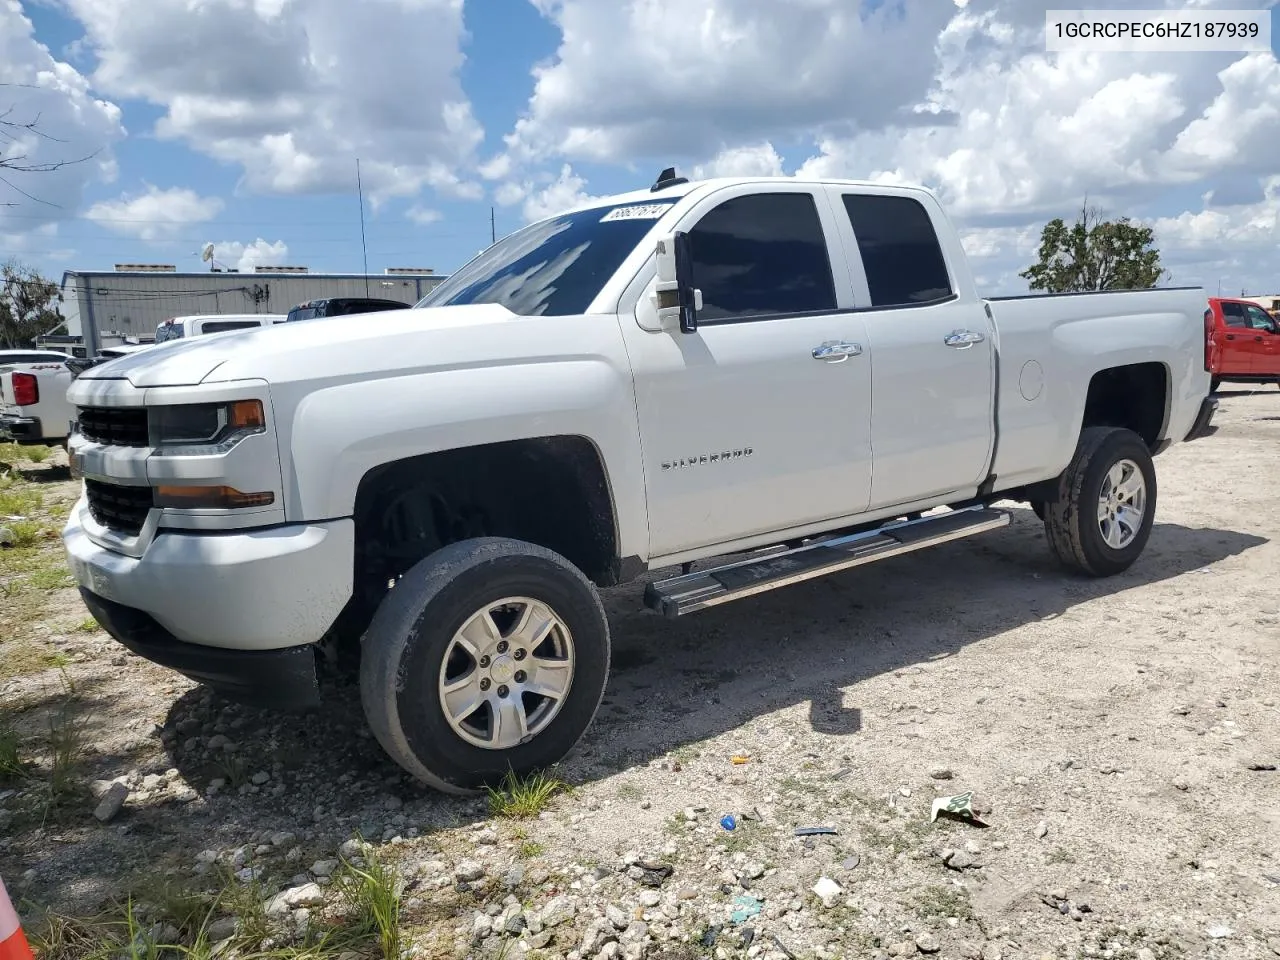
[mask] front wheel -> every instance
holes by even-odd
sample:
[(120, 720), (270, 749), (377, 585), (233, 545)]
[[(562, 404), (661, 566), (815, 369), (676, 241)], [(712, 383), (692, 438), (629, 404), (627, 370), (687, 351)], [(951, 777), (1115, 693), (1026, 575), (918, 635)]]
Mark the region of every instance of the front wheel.
[(1146, 443), (1130, 429), (1106, 427), (1089, 427), (1082, 432), (1075, 455), (1059, 480), (1058, 499), (1047, 505), (1044, 521), (1049, 544), (1061, 562), (1070, 568), (1094, 577), (1118, 575), (1134, 563), (1145, 547), (1153, 524), (1157, 493), (1156, 477), (1151, 455)]
[(603, 695), (609, 671), (610, 639), (607, 620), (595, 587), (564, 558), (535, 544), (500, 538), (480, 538), (449, 545), (419, 562), (402, 577), (376, 611), (363, 641), (360, 678), (362, 702), (371, 728), (381, 745), (399, 765), (430, 786), (451, 793), (471, 793), (512, 771), (520, 775), (558, 762), (574, 747), (593, 719)]

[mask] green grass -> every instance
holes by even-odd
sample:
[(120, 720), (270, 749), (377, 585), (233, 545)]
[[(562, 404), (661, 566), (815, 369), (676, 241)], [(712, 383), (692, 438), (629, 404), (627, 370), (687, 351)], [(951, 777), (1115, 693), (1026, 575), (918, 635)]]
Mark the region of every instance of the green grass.
[(85, 792), (81, 775), (87, 744), (87, 720), (78, 714), (78, 704), (69, 696), (50, 717), (48, 742), (50, 755), (48, 786), (51, 803), (57, 805), (73, 803)]
[(376, 943), (384, 960), (399, 960), (401, 951), (401, 897), (403, 883), (396, 870), (379, 857), (370, 855), (361, 869), (347, 862), (338, 875), (336, 885), (340, 895), (352, 911), (353, 919), (345, 932), (358, 939), (369, 939)]
[(28, 575), (27, 580), (32, 587), (45, 591), (51, 591), (73, 587), (75, 583), (68, 569), (60, 563), (57, 567), (51, 566), (39, 569)]
[(517, 856), (522, 859), (532, 859), (542, 854), (545, 848), (542, 844), (531, 840), (523, 840), (517, 848)]
[(916, 913), (924, 919), (943, 918), (956, 918), (960, 920), (968, 920), (973, 918), (973, 912), (968, 890), (959, 887), (934, 885), (923, 888), (916, 893), (914, 908)]
[(46, 528), (37, 522), (28, 520), (14, 521), (4, 524), (11, 534), (10, 547), (19, 549), (34, 547), (46, 539)]
[(16, 782), (25, 776), (27, 764), (23, 761), (21, 751), (22, 744), (19, 735), (12, 725), (6, 721), (0, 721), (0, 785), (8, 785)]
[(53, 454), (53, 449), (47, 446), (30, 446), (25, 449), (25, 459), (36, 464), (41, 464), (48, 460)]
[(80, 622), (74, 629), (78, 632), (91, 633), (99, 631), (102, 627), (94, 618), (90, 617)]
[(541, 771), (522, 777), (510, 770), (496, 788), (492, 787), (487, 788), (490, 810), (493, 815), (513, 819), (521, 819), (535, 817), (545, 809), (555, 795), (568, 788), (563, 782)]
[(42, 505), (42, 499), (38, 491), (31, 485), (10, 476), (0, 475), (0, 517), (11, 516), (28, 517), (37, 512)]

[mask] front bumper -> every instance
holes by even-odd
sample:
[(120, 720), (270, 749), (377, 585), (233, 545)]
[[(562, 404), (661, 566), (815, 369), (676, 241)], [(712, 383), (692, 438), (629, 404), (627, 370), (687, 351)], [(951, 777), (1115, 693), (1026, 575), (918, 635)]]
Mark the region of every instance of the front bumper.
[(1213, 432), (1211, 423), (1219, 405), (1218, 399), (1213, 396), (1207, 396), (1202, 402), (1195, 421), (1191, 429), (1184, 438), (1184, 442), (1206, 437)]
[(72, 511), (62, 535), (70, 568), (78, 584), (96, 597), (144, 614), (180, 643), (239, 651), (268, 651), (316, 643), (331, 626), (351, 595), (354, 551), (354, 524), (350, 519), (221, 533), (159, 531), (138, 556), (130, 556), (97, 543), (92, 534), (96, 528), (83, 495)]
[(108, 633), (129, 650), (151, 661), (211, 687), (230, 699), (251, 705), (283, 710), (300, 710), (319, 705), (319, 694), (315, 648), (310, 645), (263, 651), (230, 650), (181, 642), (147, 613), (106, 599), (81, 586), (80, 593), (88, 610)]
[(37, 418), (23, 417), (11, 414), (0, 414), (0, 437), (13, 440), (20, 444), (35, 444), (43, 442), (43, 431), (41, 421)]

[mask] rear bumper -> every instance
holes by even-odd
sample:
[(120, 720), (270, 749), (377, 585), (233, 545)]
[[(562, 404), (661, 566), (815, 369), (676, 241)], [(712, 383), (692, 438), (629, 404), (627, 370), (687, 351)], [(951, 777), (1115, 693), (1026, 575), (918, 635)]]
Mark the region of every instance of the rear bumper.
[(12, 414), (0, 414), (0, 437), (13, 440), (20, 444), (26, 443), (31, 444), (43, 442), (43, 431), (40, 419), (17, 416)]
[(231, 699), (247, 704), (281, 710), (301, 710), (318, 705), (319, 699), (315, 648), (311, 645), (263, 651), (232, 650), (181, 642), (147, 613), (106, 599), (81, 586), (80, 593), (88, 610), (110, 635), (129, 650), (150, 661), (178, 672), (199, 683), (205, 684)]
[(1195, 421), (1191, 429), (1184, 438), (1184, 442), (1202, 438), (1212, 433), (1211, 423), (1220, 403), (1216, 397), (1210, 396), (1203, 399)]

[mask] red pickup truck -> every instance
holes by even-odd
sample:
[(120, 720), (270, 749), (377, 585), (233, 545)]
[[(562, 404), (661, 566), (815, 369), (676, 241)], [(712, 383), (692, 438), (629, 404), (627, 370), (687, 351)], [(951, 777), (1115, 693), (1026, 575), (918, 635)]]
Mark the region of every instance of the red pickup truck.
[(1209, 367), (1212, 376), (1211, 389), (1216, 391), (1222, 382), (1255, 383), (1280, 383), (1280, 324), (1254, 302), (1239, 299), (1211, 297), (1204, 317), (1205, 321)]

